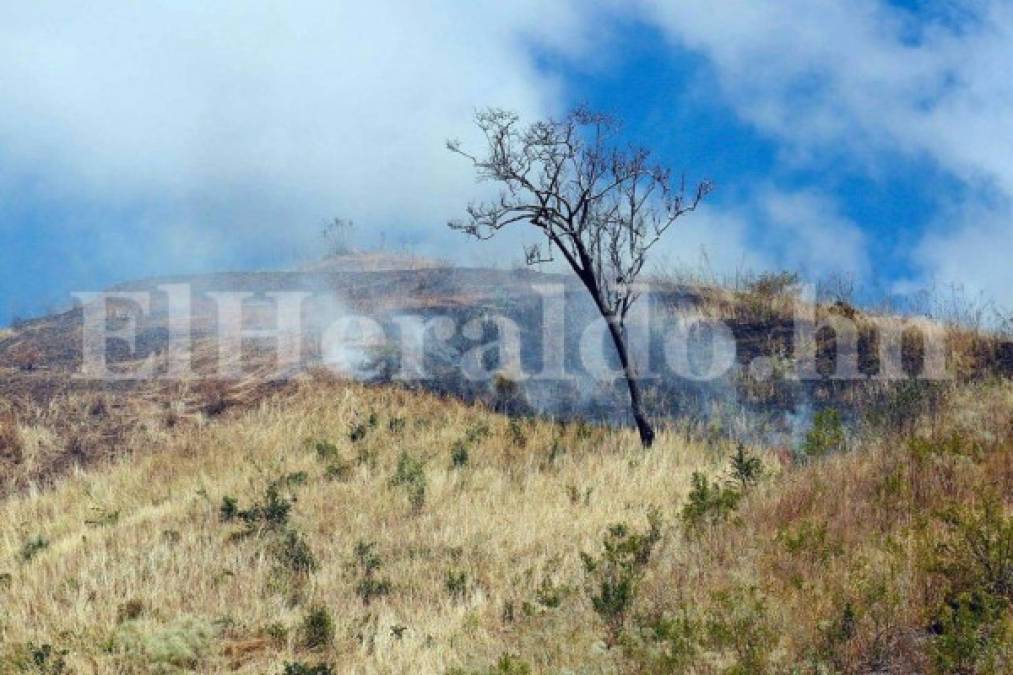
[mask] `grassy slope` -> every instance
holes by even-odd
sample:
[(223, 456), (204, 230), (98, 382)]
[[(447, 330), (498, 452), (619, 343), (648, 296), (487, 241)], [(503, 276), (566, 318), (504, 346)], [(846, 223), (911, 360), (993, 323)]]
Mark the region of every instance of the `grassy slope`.
[[(132, 436), (135, 453), (116, 464), (71, 475), (50, 491), (7, 499), (0, 508), (0, 590), (0, 661), (8, 670), (32, 657), (27, 642), (65, 649), (72, 673), (157, 672), (151, 661), (200, 672), (281, 673), (284, 661), (333, 662), (339, 672), (445, 673), (451, 667), (479, 668), (510, 652), (539, 672), (782, 672), (793, 666), (801, 672), (912, 672), (939, 669), (1000, 672), (1009, 665), (1009, 569), (986, 570), (963, 543), (976, 526), (1000, 544), (1011, 536), (1013, 386), (1002, 384), (956, 390), (917, 440), (881, 435), (861, 440), (852, 451), (779, 472), (773, 455), (762, 455), (768, 475), (725, 521), (689, 533), (679, 517), (695, 469), (716, 477), (724, 471), (730, 448), (706, 446), (669, 431), (645, 454), (631, 432), (508, 420), (472, 406), (397, 390), (315, 380), (244, 413), (162, 434)], [(643, 533), (652, 507), (662, 515), (661, 537), (636, 575), (636, 599), (612, 637), (592, 605), (579, 553), (600, 554), (606, 528), (619, 521)], [(295, 496), (287, 526), (302, 534), (319, 566), (307, 576), (278, 568), (280, 532), (262, 531), (237, 540), (242, 523), (220, 521), (222, 497), (236, 496), (242, 510), (263, 499), (268, 483), (304, 471), (305, 483), (280, 489)], [(391, 582), (390, 593), (363, 603), (353, 551), (359, 541), (373, 542), (382, 563), (372, 579)], [(312, 651), (302, 646), (301, 620), (314, 605), (327, 606), (336, 625), (334, 646)], [(402, 452), (424, 461), (425, 503), (413, 510), (407, 486), (390, 485)], [(968, 592), (997, 600), (999, 611), (960, 631), (940, 607), (966, 608)], [(326, 465), (307, 440), (329, 440), (350, 468), (344, 481), (325, 478)], [(951, 667), (941, 654), (940, 629), (945, 637), (967, 634), (972, 654)], [(999, 500), (999, 531), (982, 526), (983, 506), (991, 493)], [(469, 453), (465, 466), (452, 468), (453, 447), (463, 439)], [(49, 544), (23, 561), (38, 535)], [(349, 432), (362, 425), (366, 436), (353, 442)]]
[[(186, 613), (217, 624), (218, 636), (199, 668), (207, 673), (238, 665), (240, 672), (269, 672), (291, 657), (294, 637), (281, 646), (258, 640), (270, 624), (296, 625), (308, 605), (322, 602), (334, 610), (339, 638), (332, 656), (344, 665), (400, 672), (437, 672), (473, 657), (481, 660), (498, 656), (504, 641), (524, 640), (523, 635), (505, 636), (501, 616), (505, 603), (515, 598), (518, 609), (544, 574), (565, 584), (579, 577), (579, 549), (593, 547), (604, 526), (616, 520), (642, 521), (648, 504), (670, 509), (684, 496), (690, 470), (708, 462), (702, 448), (665, 434), (654, 452), (644, 456), (628, 432), (562, 430), (549, 423), (520, 423), (523, 447), (512, 440), (506, 419), (455, 402), (394, 390), (317, 382), (253, 412), (165, 437), (160, 446), (107, 468), (73, 475), (52, 491), (8, 500), (0, 509), (0, 571), (12, 574), (12, 583), (0, 593), (3, 645), (48, 642), (71, 650), (67, 661), (82, 672), (112, 672), (137, 659), (102, 651), (117, 630), (117, 610), (132, 598), (143, 602), (143, 631), (158, 633)], [(275, 569), (270, 532), (232, 543), (228, 535), (243, 528), (218, 521), (222, 496), (235, 495), (244, 507), (261, 496), (270, 480), (301, 470), (309, 476), (305, 486), (291, 488), (297, 496), (290, 522), (305, 536), (320, 565), (303, 588)], [(393, 589), (389, 596), (366, 607), (356, 595), (347, 565), (358, 540), (374, 541)], [(574, 615), (567, 638), (536, 661), (558, 665), (585, 662), (598, 636), (589, 615)], [(424, 507), (413, 513), (405, 490), (389, 485), (401, 450), (425, 461), (427, 484)], [(354, 466), (347, 482), (324, 479), (325, 466), (305, 440), (330, 439)], [(452, 445), (484, 425), (490, 434), (471, 444), (467, 466), (450, 469)], [(465, 598), (453, 600), (444, 583), (449, 569), (467, 573)], [(50, 543), (28, 563), (16, 562), (26, 541), (39, 534)], [(349, 430), (376, 414), (376, 425), (357, 444), (349, 440)], [(115, 523), (95, 525), (104, 513), (119, 513)], [(390, 418), (404, 418), (404, 431), (390, 431)], [(390, 634), (394, 625), (408, 626), (399, 641)], [(575, 505), (567, 494), (571, 485), (582, 494)], [(566, 451), (548, 462), (553, 443)], [(245, 648), (251, 651), (237, 659), (225, 655)], [(373, 458), (361, 465), (354, 460), (360, 452)], [(350, 636), (366, 632), (365, 646)]]

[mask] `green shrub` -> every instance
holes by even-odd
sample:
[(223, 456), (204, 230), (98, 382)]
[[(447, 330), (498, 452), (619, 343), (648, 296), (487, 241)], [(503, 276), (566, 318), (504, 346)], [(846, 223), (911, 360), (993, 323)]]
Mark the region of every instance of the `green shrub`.
[(768, 616), (764, 600), (754, 587), (720, 592), (713, 595), (714, 605), (709, 614), (705, 626), (707, 645), (711, 650), (729, 652), (735, 659), (735, 664), (723, 671), (729, 675), (749, 675), (770, 672), (770, 656), (777, 644), (777, 635)]
[(391, 588), (391, 583), (386, 579), (378, 577), (378, 572), (382, 565), (382, 560), (375, 552), (375, 543), (360, 541), (356, 545), (353, 551), (353, 560), (351, 565), (358, 578), (355, 589), (363, 604), (368, 606), (374, 598), (389, 595)]
[(843, 451), (846, 446), (845, 428), (840, 414), (836, 409), (827, 408), (815, 413), (811, 429), (807, 433), (802, 448), (806, 456), (813, 458), (825, 456), (833, 452)]
[(638, 666), (637, 672), (661, 674), (691, 672), (691, 666), (698, 664), (698, 658), (702, 645), (702, 626), (700, 621), (696, 620), (684, 609), (674, 614), (664, 614), (652, 617), (642, 617), (637, 623), (637, 630), (631, 632), (624, 640), (623, 646), (633, 662)]
[(635, 597), (638, 585), (654, 548), (661, 536), (661, 521), (656, 511), (649, 514), (649, 529), (643, 533), (633, 532), (623, 523), (611, 526), (604, 537), (602, 555), (596, 558), (582, 552), (581, 556), (587, 579), (587, 590), (594, 609), (604, 622), (607, 630), (607, 643), (611, 645), (616, 643), (625, 625), (627, 616)]
[(1013, 599), (1013, 516), (1006, 515), (1001, 500), (988, 494), (980, 507), (953, 507), (941, 515), (945, 529), (937, 538), (931, 550), (928, 568), (946, 588), (942, 600), (935, 611), (930, 628), (932, 634), (931, 653), (939, 672), (1001, 672), (1003, 663), (1007, 663), (1013, 641), (1013, 623), (1010, 616)]
[(463, 601), (467, 594), (468, 585), (466, 572), (462, 570), (455, 570), (451, 569), (446, 572), (445, 579), (445, 587), (453, 600), (458, 601)]
[(508, 423), (508, 432), (512, 445), (521, 448), (526, 446), (527, 439), (520, 422), (515, 418), (511, 418)]
[(360, 423), (353, 425), (349, 433), (349, 439), (352, 443), (356, 443), (365, 438), (368, 428), (366, 424)]
[(285, 569), (297, 575), (304, 576), (311, 574), (317, 570), (319, 565), (313, 553), (305, 539), (295, 530), (289, 528), (273, 548), (274, 554), (280, 565)]
[(569, 592), (568, 588), (559, 586), (553, 583), (552, 579), (546, 576), (542, 580), (535, 592), (535, 599), (538, 604), (544, 607), (551, 609), (558, 608), (561, 604), (563, 599)]
[(725, 521), (732, 512), (736, 509), (741, 498), (741, 493), (732, 487), (709, 481), (704, 475), (698, 472), (694, 472), (691, 477), (692, 487), (681, 513), (681, 519), (688, 532), (696, 532), (707, 526), (712, 525)]
[(20, 551), (19, 556), (22, 562), (29, 562), (41, 552), (49, 547), (49, 540), (40, 535), (31, 538), (24, 543)]
[(121, 624), (114, 635), (113, 645), (128, 654), (150, 665), (173, 666), (177, 668), (196, 669), (209, 650), (214, 636), (214, 628), (206, 621), (197, 617), (182, 616), (166, 626), (148, 621), (128, 621)]
[(404, 488), (408, 494), (409, 502), (414, 512), (420, 511), (424, 505), (427, 485), (423, 462), (409, 455), (405, 452), (401, 452), (395, 472), (390, 482), (392, 486)]
[(452, 448), (451, 457), (451, 468), (460, 468), (466, 466), (469, 461), (469, 453), (467, 445), (464, 441), (457, 441)]
[(333, 675), (334, 671), (331, 665), (323, 663), (319, 663), (314, 665), (309, 665), (302, 662), (286, 662), (281, 675)]
[(62, 675), (72, 672), (67, 668), (66, 657), (70, 651), (47, 644), (37, 645), (31, 641), (13, 648), (9, 661), (0, 660), (0, 666), (7, 665), (8, 661), (20, 673), (34, 673), (38, 675)]
[(1008, 661), (1013, 634), (1008, 616), (1008, 604), (996, 596), (979, 591), (960, 594), (950, 599), (938, 609), (930, 629), (934, 635), (931, 641), (930, 653), (939, 673), (1004, 673), (1002, 664), (1010, 665)]
[(936, 544), (932, 569), (944, 577), (955, 591), (980, 591), (1013, 603), (1013, 516), (1006, 515), (1001, 500), (988, 494), (980, 507), (951, 508), (941, 515), (946, 528), (945, 535)]
[(843, 547), (839, 542), (832, 539), (829, 534), (826, 522), (819, 522), (809, 519), (804, 519), (795, 527), (785, 526), (779, 530), (776, 538), (784, 547), (787, 552), (793, 556), (802, 557), (814, 563), (823, 563), (835, 557), (844, 553)]
[(340, 458), (340, 452), (336, 445), (327, 441), (317, 441), (314, 446), (317, 455), (319, 459), (325, 462), (331, 462)]
[(329, 610), (325, 606), (317, 605), (310, 609), (302, 621), (300, 632), (301, 643), (304, 648), (311, 650), (326, 648), (333, 644), (335, 637), (335, 625)]
[(743, 444), (739, 443), (737, 446), (736, 453), (732, 456), (730, 472), (732, 480), (739, 483), (741, 490), (744, 491), (748, 488), (754, 486), (759, 480), (763, 473), (763, 464), (760, 459), (747, 453)]
[(281, 496), (278, 484), (271, 483), (266, 490), (263, 501), (254, 503), (249, 509), (240, 509), (238, 500), (231, 496), (224, 496), (219, 511), (220, 519), (224, 522), (230, 522), (238, 519), (247, 525), (251, 529), (263, 528), (274, 529), (282, 527), (287, 523), (291, 506), (291, 501)]
[(462, 668), (452, 668), (447, 671), (447, 675), (529, 675), (533, 672), (530, 666), (518, 657), (507, 653), (503, 653), (494, 665), (478, 670), (466, 670)]

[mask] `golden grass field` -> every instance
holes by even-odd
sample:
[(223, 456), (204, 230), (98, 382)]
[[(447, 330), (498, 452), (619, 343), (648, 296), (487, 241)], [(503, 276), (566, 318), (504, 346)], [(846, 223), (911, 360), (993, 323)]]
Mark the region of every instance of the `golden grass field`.
[[(116, 458), (71, 472), (51, 487), (25, 489), (0, 503), (0, 673), (303, 673), (330, 664), (336, 673), (496, 673), (1011, 672), (1013, 385), (1000, 381), (952, 388), (943, 406), (904, 436), (883, 431), (852, 437), (848, 450), (794, 465), (784, 453), (752, 448), (765, 473), (728, 514), (708, 514), (693, 528), (683, 514), (695, 470), (724, 485), (732, 444), (702, 441), (680, 428), (662, 430), (653, 449), (644, 452), (631, 430), (506, 418), (476, 406), (392, 387), (374, 388), (316, 375), (245, 410), (166, 425), (155, 418), (119, 438)], [(625, 522), (632, 534), (647, 532), (650, 512), (660, 516), (651, 546), (632, 556), (631, 601), (611, 624), (595, 606), (602, 578), (587, 570), (580, 554), (601, 560), (608, 527)], [(20, 428), (16, 440), (33, 456), (46, 448), (46, 428)], [(272, 482), (277, 502), (290, 504), (286, 523), (272, 525), (253, 504), (269, 505)], [(306, 616), (321, 608), (333, 623), (316, 645), (305, 627)], [(226, 496), (247, 518), (222, 516)]]

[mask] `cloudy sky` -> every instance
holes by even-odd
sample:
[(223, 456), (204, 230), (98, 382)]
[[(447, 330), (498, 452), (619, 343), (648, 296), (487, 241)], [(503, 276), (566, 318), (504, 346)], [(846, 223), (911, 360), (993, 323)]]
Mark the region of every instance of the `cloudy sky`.
[(355, 219), (360, 244), (404, 248), (470, 263), (520, 261), (518, 242), (474, 245), (444, 227), (479, 190), (467, 166), (443, 148), (446, 138), (474, 139), (469, 118), (481, 106), (508, 106), (529, 117), (559, 114), (581, 101), (625, 118), (627, 135), (655, 149), (660, 160), (692, 179), (710, 178), (718, 187), (703, 209), (670, 233), (665, 264), (708, 265), (717, 272), (790, 267), (814, 277), (840, 271), (886, 292), (959, 283), (1010, 307), (1013, 301), (1013, 2), (1006, 0), (589, 0), (302, 2), (0, 2), (0, 322), (65, 304), (72, 290), (96, 290), (128, 278), (162, 273), (286, 266), (317, 255), (322, 222), (337, 215)]

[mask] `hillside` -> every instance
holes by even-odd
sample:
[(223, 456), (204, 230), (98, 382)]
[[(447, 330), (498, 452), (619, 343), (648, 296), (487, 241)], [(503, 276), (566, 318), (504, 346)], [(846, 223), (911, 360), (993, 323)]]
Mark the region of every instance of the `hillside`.
[(116, 459), (0, 502), (0, 662), (4, 672), (142, 673), (167, 672), (327, 673), (332, 672), (507, 673), (544, 672), (1010, 672), (1013, 571), (1013, 389), (1007, 381), (952, 388), (939, 409), (902, 429), (874, 426), (838, 438), (832, 419), (810, 432), (801, 458), (747, 447), (731, 472), (734, 443), (707, 441), (681, 425), (665, 429), (650, 452), (640, 449), (632, 432), (587, 425), (511, 419), (451, 400), (389, 387), (370, 387), (312, 374), (250, 407), (185, 421), (168, 429), (153, 420), (122, 440)]

